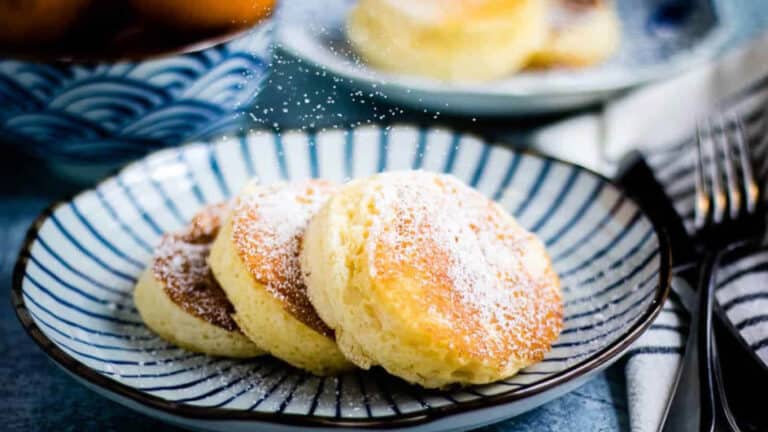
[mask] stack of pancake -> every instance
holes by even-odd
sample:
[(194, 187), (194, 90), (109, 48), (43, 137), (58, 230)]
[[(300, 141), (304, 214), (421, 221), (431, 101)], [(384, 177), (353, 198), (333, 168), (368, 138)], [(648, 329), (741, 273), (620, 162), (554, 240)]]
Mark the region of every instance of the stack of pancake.
[(414, 171), (385, 173), (339, 185), (322, 180), (269, 184), (249, 183), (231, 204), (205, 208), (184, 232), (166, 235), (135, 291), (136, 304), (146, 324), (164, 338), (190, 350), (220, 356), (247, 357), (267, 353), (317, 375), (335, 374), (356, 367), (381, 366), (392, 374), (428, 388), (440, 388), (453, 384), (480, 384), (506, 378), (543, 358), (562, 328), (562, 303), (558, 280), (542, 243), (496, 204), (451, 176)]
[(361, 0), (349, 14), (347, 25), (348, 38), (355, 49), (367, 62), (386, 71), (416, 75), (452, 81), (480, 81), (501, 78), (525, 68), (576, 67), (597, 64), (608, 58), (618, 47), (620, 39), (620, 24), (612, 0), (414, 0), (410, 1), (390, 0)]

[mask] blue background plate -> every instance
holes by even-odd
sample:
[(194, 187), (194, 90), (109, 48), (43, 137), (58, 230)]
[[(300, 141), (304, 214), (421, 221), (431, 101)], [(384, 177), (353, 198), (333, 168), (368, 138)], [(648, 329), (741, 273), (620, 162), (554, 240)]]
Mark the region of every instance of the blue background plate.
[(622, 26), (622, 45), (612, 59), (601, 65), (577, 70), (563, 69), (519, 73), (505, 79), (482, 83), (450, 83), (420, 77), (390, 74), (370, 68), (356, 56), (346, 39), (344, 19), (354, 0), (325, 0), (312, 2), (293, 2), (284, 4), (277, 36), (279, 45), (294, 56), (343, 78), (347, 85), (410, 106), (475, 116), (482, 115), (526, 114), (571, 109), (600, 101), (628, 88), (690, 69), (716, 55), (734, 34), (735, 2), (716, 0), (617, 0)]

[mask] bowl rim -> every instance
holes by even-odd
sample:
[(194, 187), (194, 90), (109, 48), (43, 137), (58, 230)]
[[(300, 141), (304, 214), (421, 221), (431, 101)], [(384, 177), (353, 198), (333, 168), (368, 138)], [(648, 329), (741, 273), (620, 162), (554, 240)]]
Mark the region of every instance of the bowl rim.
[(105, 55), (99, 55), (103, 52), (87, 53), (72, 53), (64, 55), (58, 55), (41, 52), (26, 54), (22, 52), (7, 51), (1, 52), (2, 60), (12, 60), (38, 64), (56, 64), (62, 67), (73, 67), (85, 65), (113, 65), (121, 63), (138, 63), (164, 59), (174, 57), (181, 57), (228, 44), (251, 36), (264, 29), (273, 33), (276, 26), (275, 12), (273, 11), (247, 26), (230, 30), (201, 40), (195, 40), (180, 44), (164, 51), (149, 51), (145, 53), (130, 52), (126, 54), (122, 53), (113, 56)]
[[(629, 201), (634, 204), (651, 224), (659, 244), (658, 252), (660, 262), (659, 275), (653, 299), (640, 318), (615, 341), (578, 363), (533, 384), (473, 400), (411, 413), (390, 415), (372, 418), (347, 419), (299, 414), (261, 412), (197, 406), (170, 401), (144, 392), (100, 374), (61, 349), (44, 334), (35, 322), (27, 308), (23, 296), (22, 284), (32, 246), (41, 227), (58, 208), (69, 203), (80, 194), (94, 189), (135, 164), (131, 163), (109, 175), (92, 186), (52, 203), (37, 216), (27, 231), (12, 273), (11, 301), (17, 317), (23, 328), (48, 357), (71, 374), (89, 384), (149, 409), (189, 420), (230, 421), (252, 421), (276, 425), (306, 427), (334, 427), (372, 429), (413, 427), (479, 410), (513, 403), (545, 392), (573, 380), (583, 377), (614, 360), (647, 330), (661, 310), (671, 291), (672, 256), (668, 237), (659, 220), (642, 206), (620, 185), (592, 169), (529, 149), (520, 149), (486, 140), (470, 133), (455, 131), (465, 137), (477, 137), (484, 146), (497, 146), (515, 152), (577, 168), (612, 186)], [(433, 126), (396, 123), (389, 127), (422, 127), (428, 130), (454, 130)], [(190, 143), (178, 148), (198, 145), (215, 146), (223, 142)], [(254, 130), (251, 134), (263, 133), (274, 134), (272, 130)], [(334, 131), (352, 132), (357, 128), (342, 128)], [(309, 133), (302, 130), (289, 130), (282, 133)], [(139, 158), (139, 162), (163, 149)]]

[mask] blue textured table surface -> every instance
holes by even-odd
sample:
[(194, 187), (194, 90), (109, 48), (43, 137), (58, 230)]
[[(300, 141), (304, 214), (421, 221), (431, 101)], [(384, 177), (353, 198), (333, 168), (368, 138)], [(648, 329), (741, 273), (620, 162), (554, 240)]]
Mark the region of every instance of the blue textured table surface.
[[(142, 429), (174, 429), (101, 397), (79, 385), (47, 359), (27, 336), (18, 323), (7, 295), (0, 304), (0, 429), (10, 431), (52, 430), (61, 431), (130, 431)], [(472, 131), (490, 138), (514, 136), (528, 129), (557, 121), (559, 116), (521, 120), (502, 120), (488, 121), (446, 118), (433, 113), (416, 113), (376, 102), (367, 97), (351, 95), (333, 80), (289, 61), (279, 61), (260, 104), (253, 111), (254, 127), (279, 128), (346, 126), (369, 122), (414, 121), (424, 123), (440, 123)], [(13, 147), (0, 148), (0, 265), (0, 289), (8, 294), (16, 255), (27, 228), (41, 210), (51, 203), (75, 192), (82, 187), (56, 177), (40, 162), (15, 153)], [(629, 431), (623, 365), (619, 362), (577, 390), (526, 414), (486, 429), (502, 431)], [(768, 15), (763, 0), (743, 1), (741, 33), (737, 44), (768, 25)]]

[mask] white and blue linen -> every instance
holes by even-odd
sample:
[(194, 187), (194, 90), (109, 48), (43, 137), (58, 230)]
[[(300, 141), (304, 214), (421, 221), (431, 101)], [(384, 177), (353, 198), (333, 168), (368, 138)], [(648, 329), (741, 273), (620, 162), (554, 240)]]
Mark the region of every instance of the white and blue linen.
[[(695, 147), (694, 134), (697, 120), (711, 113), (736, 113), (743, 119), (756, 163), (755, 169), (768, 190), (768, 166), (768, 34), (745, 47), (703, 68), (699, 68), (675, 79), (640, 90), (607, 106), (601, 113), (574, 118), (537, 133), (532, 140), (540, 148), (610, 175), (614, 174), (622, 156), (632, 149), (640, 148), (690, 231), (692, 227)], [(635, 432), (650, 432), (656, 430), (681, 358), (687, 318), (684, 310), (677, 303), (669, 302), (664, 310), (674, 309), (683, 313), (662, 313), (650, 330), (637, 343), (627, 361), (627, 381), (631, 429)], [(750, 256), (725, 265), (719, 275), (720, 283), (716, 296), (732, 324), (758, 360), (768, 367), (768, 245)], [(673, 287), (683, 295), (690, 294), (689, 287), (681, 279), (673, 279)]]

